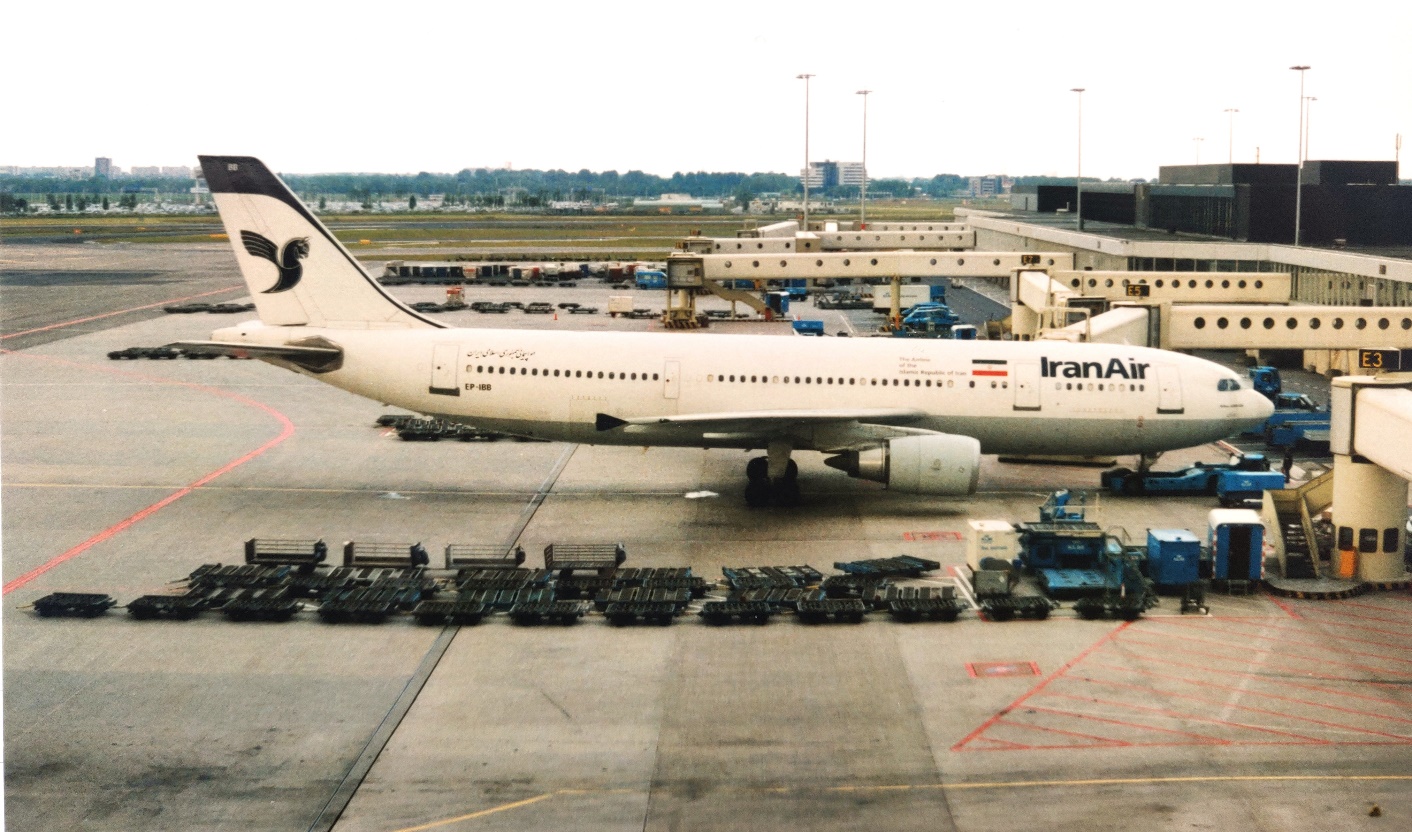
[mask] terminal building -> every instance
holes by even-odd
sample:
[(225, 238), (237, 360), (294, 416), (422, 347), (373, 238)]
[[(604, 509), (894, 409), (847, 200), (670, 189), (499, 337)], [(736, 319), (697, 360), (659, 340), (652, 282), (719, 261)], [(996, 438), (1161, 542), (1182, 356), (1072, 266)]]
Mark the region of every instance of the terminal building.
[[(1394, 161), (1310, 160), (1304, 164), (1302, 194), (1296, 195), (1299, 167), (1292, 164), (1223, 164), (1162, 166), (1156, 183), (1084, 183), (1082, 198), (1083, 219), (1131, 226), (1137, 228), (1254, 243), (1293, 244), (1296, 206), (1300, 209), (1300, 244), (1316, 246), (1357, 247), (1412, 246), (1412, 187), (1398, 186), (1398, 164)], [(1044, 213), (1075, 211), (1079, 200), (1075, 185), (1017, 186), (1010, 201), (1014, 210)]]

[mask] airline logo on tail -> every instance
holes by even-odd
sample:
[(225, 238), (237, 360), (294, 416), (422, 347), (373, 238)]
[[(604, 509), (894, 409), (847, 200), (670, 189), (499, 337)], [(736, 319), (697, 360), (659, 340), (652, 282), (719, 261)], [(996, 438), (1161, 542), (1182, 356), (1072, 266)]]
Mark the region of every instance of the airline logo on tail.
[(302, 265), (299, 261), (309, 255), (310, 247), (307, 237), (293, 238), (287, 241), (282, 247), (278, 247), (269, 239), (258, 233), (242, 230), (239, 235), (246, 251), (253, 256), (270, 261), (278, 270), (278, 277), (274, 286), (261, 292), (268, 294), (288, 291), (298, 284), (302, 276)]

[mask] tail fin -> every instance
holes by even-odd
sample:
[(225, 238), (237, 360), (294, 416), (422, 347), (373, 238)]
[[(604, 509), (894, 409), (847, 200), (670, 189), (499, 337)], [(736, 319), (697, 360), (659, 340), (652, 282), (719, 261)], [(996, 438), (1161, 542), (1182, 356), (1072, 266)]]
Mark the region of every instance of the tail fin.
[(416, 328), (444, 326), (415, 313), (387, 293), (292, 192), (259, 160), (251, 157), (200, 156), (200, 164), (262, 322), (271, 325), (303, 325), (336, 328)]

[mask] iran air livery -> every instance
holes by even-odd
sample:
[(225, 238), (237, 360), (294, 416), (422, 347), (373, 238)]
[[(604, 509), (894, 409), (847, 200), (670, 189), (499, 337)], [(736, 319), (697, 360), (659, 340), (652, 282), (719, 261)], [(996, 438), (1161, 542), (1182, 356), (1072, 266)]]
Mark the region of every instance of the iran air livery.
[(578, 443), (763, 449), (746, 467), (750, 505), (791, 504), (799, 500), (793, 451), (822, 452), (828, 465), (904, 492), (959, 496), (976, 490), (980, 453), (1089, 455), (1148, 454), (1219, 440), (1265, 420), (1273, 406), (1225, 367), (1193, 357), (1144, 347), (1093, 344), (893, 339), (831, 339), (685, 333), (613, 333), (452, 328), (418, 314), (386, 293), (295, 195), (255, 157), (201, 157), (201, 165), (261, 320), (215, 331), (211, 341), (181, 344), (186, 348), (253, 356), (365, 397), (423, 414), (508, 434)]

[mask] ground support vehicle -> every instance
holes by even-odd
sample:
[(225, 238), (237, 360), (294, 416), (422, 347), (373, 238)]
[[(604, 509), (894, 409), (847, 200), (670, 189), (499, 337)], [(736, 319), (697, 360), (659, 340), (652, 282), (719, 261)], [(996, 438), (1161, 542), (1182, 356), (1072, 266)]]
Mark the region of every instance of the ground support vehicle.
[(875, 600), (879, 593), (891, 587), (891, 582), (886, 578), (875, 575), (864, 575), (850, 574), (825, 578), (821, 585), (825, 597), (831, 599), (856, 599), (862, 601), (871, 608), (875, 607)]
[(823, 591), (815, 589), (774, 587), (739, 590), (732, 592), (727, 600), (741, 602), (756, 602), (765, 603), (777, 612), (785, 610), (796, 611), (800, 602), (807, 600), (817, 600), (825, 597)]
[(1141, 593), (1134, 595), (1124, 595), (1110, 593), (1100, 596), (1091, 596), (1079, 599), (1073, 605), (1074, 610), (1084, 619), (1094, 620), (1107, 616), (1115, 617), (1130, 621), (1136, 620), (1146, 611), (1158, 603), (1156, 597), (1149, 593)]
[(597, 609), (605, 612), (608, 607), (616, 603), (665, 603), (672, 604), (679, 615), (691, 601), (690, 589), (668, 589), (641, 587), (625, 587), (602, 591), (594, 598), (594, 604)]
[(42, 617), (76, 617), (91, 618), (106, 614), (107, 610), (116, 605), (116, 601), (107, 594), (58, 592), (44, 596), (32, 603), (36, 613)]
[(897, 556), (892, 558), (876, 559), (846, 562), (835, 562), (833, 567), (848, 574), (884, 577), (904, 577), (915, 578), (920, 577), (923, 573), (940, 569), (942, 564), (935, 561), (908, 556)]
[(812, 624), (826, 623), (830, 621), (837, 623), (861, 623), (869, 610), (863, 601), (856, 599), (840, 599), (824, 598), (800, 600), (797, 605), (797, 614), (801, 623)]
[(459, 571), (454, 581), (459, 591), (478, 590), (513, 590), (529, 588), (547, 588), (553, 576), (548, 570), (537, 569), (470, 567)]
[(818, 585), (823, 579), (822, 573), (807, 565), (794, 566), (742, 567), (723, 567), (723, 573), (730, 588), (734, 590), (772, 588), (799, 588)]
[(588, 544), (554, 543), (548, 545), (544, 551), (544, 559), (545, 569), (566, 578), (575, 571), (595, 572), (603, 576), (609, 576), (625, 562), (627, 556), (625, 548), (621, 543), (613, 544)]
[(292, 571), (289, 566), (252, 564), (240, 565), (205, 564), (192, 571), (187, 578), (188, 586), (192, 588), (209, 588), (214, 589), (268, 587), (275, 586), (283, 583), (289, 578)]
[(1046, 619), (1052, 610), (1058, 607), (1057, 603), (1048, 598), (1039, 596), (1010, 596), (991, 596), (980, 600), (980, 609), (990, 621), (1007, 621), (1015, 618)]
[(960, 602), (955, 599), (937, 598), (923, 599), (895, 600), (888, 603), (887, 610), (895, 620), (905, 623), (911, 623), (927, 619), (935, 621), (952, 622), (957, 620), (962, 609)]
[(376, 624), (401, 611), (414, 609), (421, 600), (421, 593), (414, 588), (389, 587), (354, 587), (338, 591), (327, 596), (318, 609), (318, 616), (327, 623), (353, 623)]
[(495, 570), (516, 569), (524, 563), (526, 555), (522, 547), (491, 544), (447, 544), (444, 549), (445, 569), (461, 571), (466, 570), (476, 571), (488, 569)]
[(244, 555), (246, 564), (279, 565), (295, 566), (303, 574), (312, 573), (318, 565), (327, 560), (328, 548), (323, 540), (251, 538), (244, 542)]
[(494, 611), (493, 607), (482, 601), (464, 601), (457, 599), (435, 599), (422, 601), (411, 611), (418, 623), (424, 625), (445, 625), (470, 626), (478, 624), (489, 614)]
[(1104, 471), (1100, 476), (1100, 485), (1115, 494), (1162, 496), (1216, 496), (1224, 506), (1260, 499), (1264, 490), (1284, 488), (1284, 475), (1269, 470), (1269, 461), (1264, 454), (1252, 453), (1232, 456), (1228, 462), (1212, 464), (1200, 463), (1172, 472), (1137, 472), (1121, 467)]
[(578, 622), (587, 611), (587, 603), (579, 601), (541, 601), (537, 602), (521, 602), (510, 607), (507, 614), (516, 625), (531, 626), (546, 623), (568, 626)]
[(214, 608), (218, 602), (212, 597), (213, 593), (197, 589), (181, 595), (144, 595), (127, 604), (126, 609), (132, 618), (140, 620), (158, 619), (177, 620), (190, 620), (206, 610)]
[(238, 594), (226, 600), (220, 607), (222, 614), (232, 621), (288, 621), (301, 609), (300, 601), (285, 587), (265, 587), (240, 590)]
[(760, 625), (766, 624), (776, 611), (771, 605), (763, 601), (708, 601), (703, 605), (699, 615), (706, 623), (714, 625), (724, 625), (736, 621)]
[(608, 604), (603, 613), (610, 623), (616, 626), (626, 626), (636, 623), (640, 618), (643, 622), (667, 626), (671, 624), (678, 614), (678, 607), (670, 601), (621, 601)]

